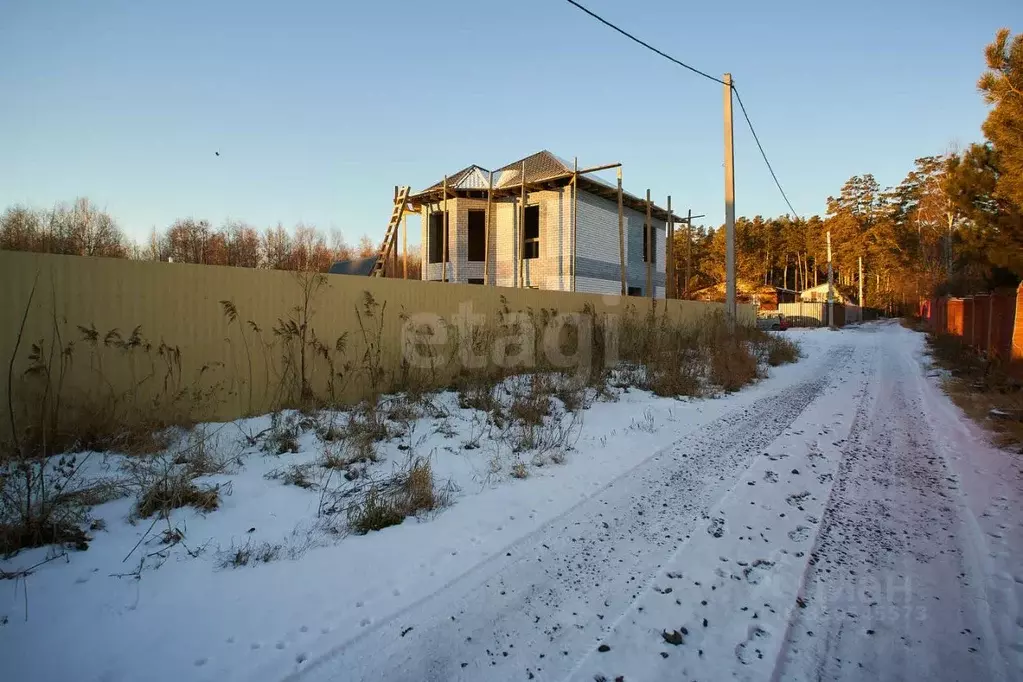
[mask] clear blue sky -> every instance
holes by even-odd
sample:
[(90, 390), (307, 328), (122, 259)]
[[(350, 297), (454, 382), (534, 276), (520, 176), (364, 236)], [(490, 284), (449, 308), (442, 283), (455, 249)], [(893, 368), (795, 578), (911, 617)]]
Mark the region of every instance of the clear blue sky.
[[(245, 220), (258, 226), (299, 223), (341, 229), (352, 243), (362, 234), (382, 236), (396, 183), (421, 188), (470, 163), (496, 167), (545, 147), (584, 166), (621, 160), (627, 189), (639, 194), (649, 187), (660, 202), (670, 192), (675, 206), (708, 214), (708, 224), (723, 221), (721, 86), (684, 71), (607, 29), (562, 0), (258, 2), (0, 0), (0, 208), (19, 202), (42, 207), (86, 195), (113, 214), (131, 238), (140, 238), (180, 217)], [(795, 210), (805, 215), (823, 211), (826, 199), (852, 174), (872, 172), (882, 184), (898, 183), (917, 157), (978, 140), (986, 109), (974, 86), (983, 68), (983, 49), (1000, 25), (1023, 31), (1023, 7), (1018, 0), (918, 0), (681, 2), (672, 0), (583, 0), (591, 9), (700, 69), (717, 75), (730, 70)], [(737, 213), (781, 214), (786, 210), (740, 118), (736, 122)]]

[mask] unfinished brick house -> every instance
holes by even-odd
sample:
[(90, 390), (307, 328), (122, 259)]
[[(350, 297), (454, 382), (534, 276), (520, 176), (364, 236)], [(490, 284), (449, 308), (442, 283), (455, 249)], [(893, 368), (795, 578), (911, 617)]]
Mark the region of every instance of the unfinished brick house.
[[(580, 170), (545, 150), (492, 171), (472, 164), (424, 190), (408, 194), (405, 210), (422, 215), (422, 276), (425, 280), (611, 294), (625, 293), (632, 295), (665, 297), (666, 228), (669, 221), (680, 222), (669, 211), (589, 175), (593, 171), (619, 167), (619, 163)], [(647, 214), (653, 267), (647, 269)], [(445, 268), (445, 214), (447, 218), (447, 264)], [(619, 233), (619, 200), (621, 204), (622, 240)]]

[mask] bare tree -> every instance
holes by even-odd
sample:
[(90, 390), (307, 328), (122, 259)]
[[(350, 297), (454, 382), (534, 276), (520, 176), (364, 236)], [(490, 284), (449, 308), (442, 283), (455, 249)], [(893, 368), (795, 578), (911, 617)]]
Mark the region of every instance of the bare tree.
[(293, 269), (292, 246), (292, 241), (290, 236), (279, 222), (276, 227), (267, 228), (263, 236), (263, 245), (264, 263), (267, 268), (283, 270)]
[(39, 251), (42, 244), (41, 236), (43, 225), (42, 218), (38, 211), (22, 206), (17, 205), (7, 209), (0, 218), (0, 249), (23, 251)]
[(262, 259), (260, 237), (256, 230), (242, 222), (233, 221), (228, 223), (222, 231), (225, 235), (227, 247), (227, 260), (226, 264), (241, 267), (255, 268), (260, 266)]
[(354, 253), (351, 247), (346, 241), (341, 230), (334, 228), (330, 234), (330, 243), (332, 252), (332, 256), (335, 261), (340, 260), (344, 260), (352, 258)]
[(379, 247), (368, 235), (363, 235), (360, 239), (357, 251), (357, 257), (368, 257), (377, 255)]
[(205, 264), (209, 263), (212, 232), (208, 221), (188, 218), (176, 221), (168, 230), (166, 235), (168, 255), (178, 262)]

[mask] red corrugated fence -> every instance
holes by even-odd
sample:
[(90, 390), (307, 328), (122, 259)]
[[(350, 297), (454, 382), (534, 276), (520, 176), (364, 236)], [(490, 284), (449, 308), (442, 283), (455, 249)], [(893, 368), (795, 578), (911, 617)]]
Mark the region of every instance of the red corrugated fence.
[(1014, 292), (994, 292), (959, 298), (944, 297), (921, 301), (920, 314), (935, 332), (959, 336), (970, 346), (989, 355), (1009, 360), (1023, 360), (1023, 284)]

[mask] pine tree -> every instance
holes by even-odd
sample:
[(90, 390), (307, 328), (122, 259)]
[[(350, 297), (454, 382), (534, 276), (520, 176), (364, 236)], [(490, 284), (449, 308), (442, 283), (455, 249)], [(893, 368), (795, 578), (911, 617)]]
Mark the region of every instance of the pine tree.
[(1023, 211), (1023, 34), (1017, 34), (1010, 42), (1010, 30), (1002, 28), (998, 31), (994, 42), (987, 46), (985, 53), (988, 70), (979, 78), (978, 87), (984, 94), (985, 101), (992, 107), (982, 127), (985, 136), (990, 140), (998, 154), (1001, 173), (997, 185), (998, 194), (1012, 202), (1017, 210)]

